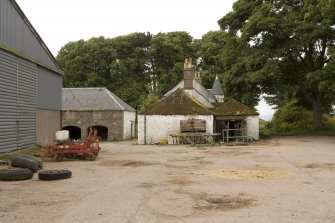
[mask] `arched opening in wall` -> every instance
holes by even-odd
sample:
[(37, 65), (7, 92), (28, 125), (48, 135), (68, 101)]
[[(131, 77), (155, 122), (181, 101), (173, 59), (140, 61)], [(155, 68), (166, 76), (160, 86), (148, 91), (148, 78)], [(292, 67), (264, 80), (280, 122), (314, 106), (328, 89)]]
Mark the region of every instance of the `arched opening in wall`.
[(89, 132), (89, 128), (92, 128), (90, 127), (97, 129), (98, 133), (98, 137), (100, 137), (102, 141), (103, 140), (107, 140), (108, 138), (108, 128), (104, 126), (98, 125), (94, 125), (96, 126), (91, 126), (87, 128), (87, 132)]
[(61, 129), (63, 130), (68, 130), (69, 132), (69, 138), (72, 139), (76, 139), (76, 140), (81, 138), (81, 128), (80, 128), (76, 126), (66, 126)]

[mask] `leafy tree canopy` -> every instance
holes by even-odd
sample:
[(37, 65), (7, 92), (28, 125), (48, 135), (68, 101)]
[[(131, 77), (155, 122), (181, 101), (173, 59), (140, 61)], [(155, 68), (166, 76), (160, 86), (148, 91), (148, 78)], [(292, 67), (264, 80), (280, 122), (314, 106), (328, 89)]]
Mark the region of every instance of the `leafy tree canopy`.
[(153, 37), (149, 50), (149, 65), (152, 69), (151, 75), (152, 79), (153, 93), (161, 97), (162, 96), (179, 82), (183, 79), (183, 64), (185, 59), (190, 57), (195, 58), (196, 50), (196, 45), (192, 37), (188, 33), (184, 32), (172, 32), (168, 33), (159, 33)]
[[(264, 93), (273, 96), (270, 102), (280, 105), (293, 98), (297, 99), (300, 104), (313, 110), (313, 128), (318, 129), (322, 128), (321, 116), (323, 111), (327, 110), (334, 101), (335, 90), (334, 59), (335, 27), (335, 0), (238, 0), (233, 6), (233, 10), (218, 21), (222, 31), (215, 33), (210, 33), (203, 37), (204, 44), (203, 49), (214, 42), (214, 55), (204, 54), (202, 59), (207, 63), (203, 66), (211, 72), (217, 72), (224, 81), (225, 93), (234, 97), (248, 104), (253, 104), (260, 94)], [(216, 63), (223, 65), (217, 70), (213, 70), (210, 66)], [(213, 39), (214, 35), (222, 39)], [(222, 49), (215, 45), (221, 45)]]
[(86, 41), (82, 40), (68, 43), (60, 50), (57, 59), (64, 72), (63, 82), (64, 87), (99, 87), (104, 86), (135, 108), (139, 108), (141, 101), (151, 94), (161, 97), (183, 78), (183, 62), (185, 58), (192, 57), (196, 51), (193, 45), (193, 39), (187, 32), (172, 32), (170, 33), (160, 33), (154, 36), (149, 33), (135, 33), (110, 39), (102, 37), (93, 38)]

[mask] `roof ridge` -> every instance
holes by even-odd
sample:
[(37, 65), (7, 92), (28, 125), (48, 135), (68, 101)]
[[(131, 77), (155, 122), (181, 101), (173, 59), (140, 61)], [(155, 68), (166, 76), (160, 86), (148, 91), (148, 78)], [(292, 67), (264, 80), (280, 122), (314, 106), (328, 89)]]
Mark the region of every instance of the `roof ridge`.
[[(208, 91), (203, 85), (198, 82), (199, 81), (193, 80), (195, 81), (199, 84), (197, 85), (201, 87), (199, 88), (203, 88), (208, 94), (208, 98), (195, 88), (195, 87), (192, 88), (195, 90), (203, 97), (211, 104), (213, 103), (211, 102), (207, 99), (211, 97), (212, 97), (212, 100), (213, 98), (216, 102), (216, 99), (214, 95), (210, 92), (208, 92)], [(196, 85), (192, 85), (194, 86)]]
[[(63, 74), (63, 72), (57, 60), (48, 47), (32, 24), (19, 5), (15, 0), (9, 0), (12, 5), (16, 10), (20, 17), (21, 17), (23, 21), (28, 27), (38, 41), (42, 46), (42, 47), (46, 52), (56, 66), (59, 70), (58, 73)], [(42, 63), (41, 65), (43, 65)]]
[(72, 89), (70, 90), (75, 89), (107, 89), (104, 87), (81, 87), (77, 88), (62, 88), (65, 89)]
[(105, 90), (113, 99), (120, 107), (122, 110), (126, 110), (118, 101), (113, 95), (112, 92), (111, 92), (107, 89), (105, 87)]
[[(221, 112), (227, 110), (228, 107), (237, 106), (239, 106), (240, 109), (243, 109), (247, 111), (248, 112), (243, 112), (245, 113), (240, 115), (248, 115), (252, 114), (255, 115), (259, 115), (259, 113), (252, 108), (246, 105), (245, 104), (234, 99), (230, 99), (230, 100), (225, 102), (221, 104), (222, 105), (218, 107), (213, 111), (216, 112)], [(233, 115), (237, 115), (239, 114), (235, 114)], [(231, 104), (232, 103), (234, 104)]]
[(246, 108), (253, 110), (252, 108), (246, 105), (245, 104), (234, 99), (232, 99), (228, 102), (233, 101), (234, 101), (242, 105)]

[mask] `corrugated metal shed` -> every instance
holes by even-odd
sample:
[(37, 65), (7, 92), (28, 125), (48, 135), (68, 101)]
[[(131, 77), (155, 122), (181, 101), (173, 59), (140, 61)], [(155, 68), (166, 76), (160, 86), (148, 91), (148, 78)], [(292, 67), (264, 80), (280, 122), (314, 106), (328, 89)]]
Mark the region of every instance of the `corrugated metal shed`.
[(16, 148), (17, 138), (18, 138), (17, 113), (17, 74), (18, 66), (16, 57), (13, 56), (0, 50), (0, 75), (1, 79), (0, 84), (0, 105), (1, 103), (0, 110), (0, 151), (6, 149)]
[(37, 86), (37, 82), (36, 78), (37, 74), (37, 68), (36, 64), (30, 62), (22, 59), (18, 59), (18, 82), (17, 88), (18, 96), (17, 100), (18, 110), (18, 118), (17, 122), (18, 126), (18, 147), (23, 147), (32, 146), (36, 144), (36, 104)]
[(37, 99), (37, 108), (42, 109), (46, 109), (61, 110), (62, 108), (62, 76), (56, 74), (42, 67), (38, 66), (37, 69), (37, 92), (38, 90)]
[(34, 145), (36, 141), (36, 96), (37, 92), (36, 81), (37, 65), (25, 60), (19, 58), (0, 50), (0, 75), (1, 79), (0, 86), (0, 132), (1, 130), (0, 139), (0, 150), (9, 149), (13, 149), (26, 146)]
[(62, 72), (54, 57), (46, 45), (36, 31), (24, 14), (18, 5), (14, 0), (0, 0), (0, 49), (8, 51), (14, 54), (31, 61), (56, 72), (61, 74)]
[[(38, 116), (37, 109), (53, 110), (61, 110), (62, 78), (62, 72), (54, 57), (15, 1), (16, 0), (0, 0), (0, 103), (0, 150), (11, 150), (35, 145), (37, 138), (37, 119), (41, 116)], [(53, 138), (53, 131), (52, 135), (43, 137)], [(44, 129), (49, 128), (47, 122)], [(56, 120), (60, 118), (55, 116)]]

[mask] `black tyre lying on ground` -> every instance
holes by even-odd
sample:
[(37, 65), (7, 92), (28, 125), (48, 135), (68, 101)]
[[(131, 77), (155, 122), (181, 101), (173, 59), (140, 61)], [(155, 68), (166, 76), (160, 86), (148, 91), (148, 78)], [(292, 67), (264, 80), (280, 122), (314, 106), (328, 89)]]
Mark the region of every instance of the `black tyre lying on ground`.
[(11, 165), (12, 167), (16, 167), (27, 168), (35, 172), (39, 169), (39, 165), (38, 161), (31, 159), (30, 159), (26, 157), (13, 157), (15, 158), (11, 159)]
[(38, 173), (39, 180), (54, 180), (67, 179), (71, 177), (72, 176), (72, 172), (69, 170), (43, 170)]
[(5, 181), (13, 181), (24, 180), (31, 179), (33, 176), (33, 171), (29, 169), (2, 169), (4, 170), (0, 170), (0, 180)]
[(34, 160), (38, 163), (38, 167), (39, 169), (43, 169), (43, 161), (40, 159), (36, 158), (32, 156), (26, 155), (21, 155), (16, 157), (23, 157), (29, 159)]

